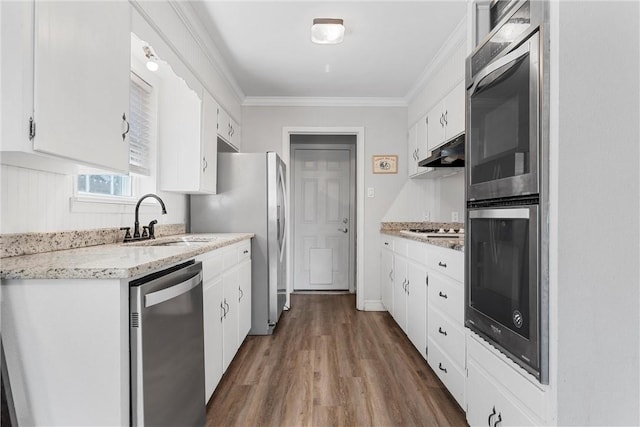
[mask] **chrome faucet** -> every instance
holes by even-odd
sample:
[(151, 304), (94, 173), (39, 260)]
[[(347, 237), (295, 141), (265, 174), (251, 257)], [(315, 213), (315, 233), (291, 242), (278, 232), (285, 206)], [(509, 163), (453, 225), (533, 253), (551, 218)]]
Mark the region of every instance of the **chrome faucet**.
[(133, 237), (129, 234), (129, 227), (121, 228), (127, 230), (124, 240), (125, 242), (133, 240), (142, 240), (155, 238), (154, 226), (157, 224), (157, 219), (150, 222), (149, 226), (145, 226), (142, 236), (140, 233), (139, 224), (139, 209), (142, 201), (147, 198), (151, 197), (156, 199), (160, 203), (162, 210), (162, 214), (167, 214), (166, 208), (164, 203), (160, 197), (154, 194), (150, 193), (142, 196), (138, 201), (135, 208), (135, 217)]

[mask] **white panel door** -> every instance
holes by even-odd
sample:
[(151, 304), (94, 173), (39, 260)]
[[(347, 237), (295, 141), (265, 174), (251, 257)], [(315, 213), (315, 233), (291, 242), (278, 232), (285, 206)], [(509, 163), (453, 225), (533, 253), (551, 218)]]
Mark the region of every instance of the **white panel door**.
[(34, 116), (37, 126), (34, 141), (34, 149), (128, 174), (129, 152), (128, 130), (130, 62), (130, 6), (128, 2), (45, 2), (36, 2)]
[(295, 214), (294, 235), (294, 290), (348, 290), (351, 272), (350, 259), (350, 240), (355, 232), (350, 215), (350, 204), (352, 187), (351, 178), (351, 151), (346, 149), (297, 149), (294, 154), (294, 210)]
[(225, 309), (223, 305), (223, 287), (221, 277), (215, 277), (204, 284), (203, 312), (204, 332), (205, 376), (205, 403), (209, 400), (222, 376), (223, 362), (222, 344), (223, 336), (223, 325)]
[(407, 272), (407, 260), (403, 257), (396, 254), (394, 256), (394, 278), (393, 285), (394, 289), (393, 296), (393, 312), (392, 314), (397, 323), (406, 334), (407, 328), (407, 291), (406, 286), (408, 281)]
[(406, 286), (407, 292), (407, 334), (409, 338), (425, 359), (427, 358), (426, 350), (427, 344), (427, 272), (425, 267), (409, 260), (407, 263), (407, 275), (408, 285)]
[(238, 288), (238, 281), (239, 273), (237, 267), (223, 274), (222, 280), (223, 284), (223, 305), (224, 309), (223, 316), (223, 340), (222, 344), (223, 350), (223, 373), (225, 372), (236, 353), (239, 346), (238, 339), (238, 330), (239, 308), (238, 297), (239, 293)]

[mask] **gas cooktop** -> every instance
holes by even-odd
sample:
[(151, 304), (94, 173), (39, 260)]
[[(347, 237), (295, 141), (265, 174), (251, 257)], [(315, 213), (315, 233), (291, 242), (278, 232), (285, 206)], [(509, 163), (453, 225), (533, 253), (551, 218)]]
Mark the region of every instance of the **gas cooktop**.
[(452, 228), (447, 230), (440, 228), (442, 229), (417, 229), (401, 230), (400, 233), (403, 234), (415, 236), (420, 236), (430, 238), (464, 238), (464, 229), (454, 229)]

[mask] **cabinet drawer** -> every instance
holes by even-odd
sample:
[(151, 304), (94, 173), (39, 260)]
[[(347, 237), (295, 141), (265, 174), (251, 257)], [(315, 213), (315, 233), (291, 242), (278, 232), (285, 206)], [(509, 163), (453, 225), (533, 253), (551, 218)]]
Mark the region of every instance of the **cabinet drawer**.
[(382, 234), (381, 235), (381, 244), (382, 248), (390, 249), (392, 252), (394, 249), (394, 238), (388, 235)]
[(493, 425), (516, 426), (528, 426), (543, 425), (542, 421), (536, 421), (522, 408), (506, 394), (496, 382), (479, 367), (474, 362), (470, 362), (468, 366), (467, 389), (467, 420), (470, 425)]
[(448, 277), (435, 273), (430, 272), (428, 279), (428, 299), (430, 306), (436, 307), (443, 314), (450, 317), (451, 321), (462, 328), (464, 315), (464, 305), (462, 284), (454, 281)]
[(238, 263), (238, 245), (237, 243), (226, 249), (223, 253), (224, 265), (225, 270), (232, 267)]
[(443, 352), (433, 340), (429, 337), (428, 344), (428, 363), (461, 407), (465, 409), (465, 377), (462, 371), (460, 371), (447, 355)]
[(241, 262), (247, 259), (251, 259), (251, 240), (246, 240), (248, 241), (242, 241), (237, 248), (238, 262)]
[(529, 380), (530, 375), (513, 362), (505, 357), (492, 347), (489, 349), (479, 342), (475, 334), (468, 332), (467, 341), (467, 361), (473, 360), (476, 365), (481, 367), (494, 381), (497, 384), (505, 390), (509, 390), (517, 392), (517, 396), (513, 395), (512, 399), (520, 401), (532, 414), (544, 414), (545, 407), (544, 396), (544, 391), (534, 384), (535, 379)]
[(459, 326), (455, 326), (435, 309), (428, 309), (428, 320), (429, 336), (439, 345), (441, 350), (448, 355), (451, 360), (462, 370), (464, 370), (465, 364), (465, 337), (463, 331)]
[(448, 276), (461, 283), (464, 281), (464, 252), (453, 250), (430, 245), (428, 250), (427, 259), (427, 266), (432, 270)]

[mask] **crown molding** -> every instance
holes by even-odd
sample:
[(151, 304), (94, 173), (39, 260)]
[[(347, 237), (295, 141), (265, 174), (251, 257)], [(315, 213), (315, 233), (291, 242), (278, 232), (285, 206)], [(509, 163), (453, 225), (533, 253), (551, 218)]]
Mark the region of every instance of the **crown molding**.
[(218, 48), (205, 28), (190, 2), (175, 0), (169, 0), (168, 2), (179, 18), (181, 20), (192, 37), (202, 50), (212, 67), (220, 74), (236, 96), (238, 102), (241, 104), (245, 97), (244, 93), (241, 89)]
[(284, 106), (289, 107), (293, 106), (300, 107), (407, 107), (408, 105), (405, 98), (379, 97), (307, 97), (247, 96), (242, 103), (242, 106)]
[(463, 44), (467, 44), (467, 17), (465, 16), (457, 25), (452, 33), (440, 48), (432, 60), (427, 66), (423, 72), (404, 97), (407, 106), (419, 92), (431, 79), (453, 52)]

